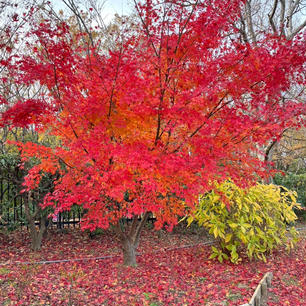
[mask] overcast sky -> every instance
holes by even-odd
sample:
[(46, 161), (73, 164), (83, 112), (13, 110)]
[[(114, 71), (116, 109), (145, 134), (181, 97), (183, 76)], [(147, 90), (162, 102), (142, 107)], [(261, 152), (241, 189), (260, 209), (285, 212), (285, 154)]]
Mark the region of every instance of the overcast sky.
[(127, 14), (132, 11), (131, 10), (132, 6), (131, 1), (125, 0), (105, 0), (105, 3), (103, 7), (104, 9), (102, 13), (102, 16), (105, 17), (105, 21), (107, 22), (110, 20), (111, 20), (115, 13), (119, 14), (120, 15)]
[[(100, 0), (101, 3), (104, 3), (103, 8), (102, 15), (104, 19), (104, 22), (108, 23), (113, 17), (116, 13), (120, 15), (127, 14), (131, 12), (133, 5), (131, 4), (132, 0)], [(59, 10), (61, 9), (65, 9), (65, 4), (61, 1), (63, 0), (51, 0), (54, 5), (55, 9)]]

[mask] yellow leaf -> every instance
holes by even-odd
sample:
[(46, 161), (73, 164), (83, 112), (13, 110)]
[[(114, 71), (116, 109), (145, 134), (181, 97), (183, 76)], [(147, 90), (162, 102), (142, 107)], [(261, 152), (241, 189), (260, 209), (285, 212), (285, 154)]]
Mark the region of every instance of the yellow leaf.
[(232, 236), (232, 234), (230, 233), (226, 235), (225, 238), (225, 242), (227, 243), (231, 240)]
[(215, 238), (219, 237), (218, 236), (218, 229), (216, 226), (213, 231)]

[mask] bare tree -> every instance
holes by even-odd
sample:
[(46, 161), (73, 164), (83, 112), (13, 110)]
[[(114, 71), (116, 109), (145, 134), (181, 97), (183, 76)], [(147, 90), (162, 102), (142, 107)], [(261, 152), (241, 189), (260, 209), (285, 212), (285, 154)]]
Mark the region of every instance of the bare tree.
[[(240, 18), (237, 24), (240, 33), (241, 41), (257, 45), (260, 41), (263, 33), (270, 33), (281, 39), (293, 40), (306, 29), (306, 0), (247, 0), (241, 10)], [(306, 97), (305, 88), (292, 84), (291, 89), (283, 94), (281, 103), (285, 104), (288, 100), (297, 100), (306, 104)], [(279, 151), (282, 146), (278, 148), (279, 140), (274, 138), (265, 149), (265, 154), (264, 158), (267, 162), (271, 161), (274, 153)], [(283, 136), (287, 138), (291, 135), (295, 134), (285, 128), (279, 137)], [(278, 154), (278, 160), (282, 155)]]
[(292, 39), (302, 31), (306, 26), (306, 0), (247, 0), (241, 10), (241, 15), (238, 26), (243, 40), (250, 43), (256, 43), (261, 37), (261, 33), (272, 33), (278, 36), (282, 36), (289, 40)]

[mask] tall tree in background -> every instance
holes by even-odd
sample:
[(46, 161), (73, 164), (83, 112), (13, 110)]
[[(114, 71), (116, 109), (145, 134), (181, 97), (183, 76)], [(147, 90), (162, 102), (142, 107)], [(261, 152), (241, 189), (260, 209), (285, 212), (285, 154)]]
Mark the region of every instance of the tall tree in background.
[[(48, 147), (30, 142), (18, 144), (24, 160), (35, 157), (40, 162), (31, 169), (25, 180), (25, 190), (35, 189), (44, 176), (59, 174), (52, 192), (45, 196), (43, 206), (53, 206), (56, 212), (70, 209), (74, 205), (82, 205), (86, 212), (82, 226), (91, 230), (113, 226), (122, 242), (125, 265), (136, 265), (136, 253), (141, 231), (150, 213), (157, 217), (156, 229), (166, 226), (170, 230), (177, 222), (178, 216), (183, 216), (193, 208), (199, 194), (210, 190), (212, 181), (223, 181), (230, 176), (238, 185), (246, 185), (266, 175), (265, 163), (258, 160), (258, 149), (285, 128), (302, 122), (303, 105), (294, 99), (280, 104), (282, 94), (293, 84), (304, 83), (305, 55), (303, 41), (286, 39), (264, 34), (255, 45), (242, 43), (234, 26), (240, 16), (242, 1), (147, 1), (141, 3), (135, 2), (139, 30), (126, 31), (124, 39), (120, 36), (108, 53), (100, 52), (96, 45), (76, 44), (66, 23), (55, 25), (46, 20), (38, 25), (33, 23), (27, 48), (32, 49), (33, 55), (15, 57), (5, 65), (18, 84), (39, 84), (49, 89), (34, 99), (22, 99), (2, 114), (2, 124), (25, 126), (35, 124), (37, 131), (60, 138), (61, 146)], [(133, 219), (128, 229), (122, 221), (127, 218)], [(80, 32), (78, 41), (88, 34)], [(294, 114), (296, 121), (288, 120)]]
[(263, 35), (268, 33), (291, 40), (302, 31), (306, 26), (306, 19), (305, 15), (306, 7), (306, 0), (247, 0), (242, 7), (238, 23), (240, 32), (244, 41), (250, 43), (255, 43), (263, 37)]
[[(112, 35), (106, 35), (115, 28), (111, 24), (107, 29), (99, 12), (102, 4), (94, 0), (83, 2), (87, 10), (80, 9), (74, 0), (64, 1), (68, 10), (56, 12), (51, 2), (44, 0), (30, 0), (21, 2), (13, 1), (2, 1), (0, 5), (0, 13), (1, 19), (0, 26), (1, 48), (0, 52), (1, 64), (1, 80), (0, 89), (3, 100), (1, 107), (2, 112), (16, 103), (26, 100), (32, 100), (32, 108), (40, 107), (35, 101), (36, 96), (46, 91), (47, 87), (43, 84), (35, 83), (22, 83), (16, 82), (14, 76), (8, 69), (8, 60), (18, 54), (19, 57), (31, 50), (26, 48), (26, 42), (32, 38), (26, 35), (30, 23), (41, 23), (48, 19), (53, 26), (65, 21), (69, 24), (71, 41), (75, 45), (90, 46), (97, 45), (95, 50), (105, 50), (111, 43)], [(35, 159), (26, 164), (23, 168), (19, 170), (20, 156), (15, 146), (8, 141), (39, 143), (49, 147), (57, 143), (57, 139), (44, 133), (39, 134), (34, 125), (14, 124), (7, 122), (1, 126), (0, 132), (1, 168), (0, 174), (1, 186), (0, 221), (13, 230), (25, 222), (29, 231), (32, 249), (39, 250), (42, 244), (42, 238), (46, 236), (47, 227), (51, 222), (47, 220), (50, 209), (42, 209), (37, 203), (41, 203), (46, 192), (52, 190), (52, 176), (48, 175), (40, 183), (35, 190), (23, 191), (22, 195), (19, 191), (25, 188), (21, 186), (31, 164), (35, 163)], [(28, 115), (26, 110), (21, 115), (25, 121)], [(79, 32), (85, 33), (79, 41)], [(121, 33), (116, 27), (116, 35)], [(99, 41), (102, 36), (103, 41)], [(92, 27), (93, 22), (96, 26)]]
[[(242, 7), (240, 17), (238, 21), (237, 26), (239, 29), (241, 40), (248, 44), (252, 44), (256, 45), (258, 41), (260, 41), (265, 34), (269, 33), (282, 40), (285, 39), (289, 41), (295, 39), (302, 34), (306, 26), (306, 1), (302, 0), (247, 0)], [(283, 148), (279, 143), (280, 140), (284, 135), (287, 140), (283, 140), (283, 143), (288, 141), (288, 136), (295, 134), (294, 129), (285, 129), (279, 131), (278, 137), (272, 138), (268, 144), (267, 144), (264, 156), (266, 161), (275, 161), (272, 155)], [(305, 84), (296, 83), (293, 81), (290, 87), (282, 94), (280, 103), (286, 104), (286, 102), (295, 99), (306, 104), (306, 97)], [(295, 114), (291, 112), (291, 116), (290, 120), (295, 120)], [(279, 154), (277, 159), (279, 165), (280, 159), (279, 161)], [(296, 142), (293, 138), (291, 142)], [(298, 149), (295, 154), (299, 154)]]
[[(29, 168), (34, 161), (22, 168), (19, 168), (21, 159), (19, 152), (14, 145), (10, 145), (9, 141), (42, 143), (49, 147), (54, 141), (46, 135), (38, 135), (35, 125), (13, 124), (7, 122), (1, 125), (0, 132), (0, 148), (1, 168), (0, 172), (1, 190), (0, 217), (6, 225), (12, 228), (10, 222), (14, 221), (13, 228), (17, 227), (24, 222), (27, 224), (31, 240), (31, 245), (32, 249), (36, 250), (40, 249), (43, 236), (46, 234), (47, 226), (47, 210), (38, 205), (42, 200), (44, 195), (52, 189), (52, 178), (42, 180), (36, 190), (20, 193), (23, 188), (22, 184)], [(26, 46), (28, 40), (27, 31), (31, 22), (35, 22), (39, 23), (43, 20), (42, 11), (49, 1), (41, 0), (35, 0), (19, 1), (12, 0), (8, 1), (1, 1), (0, 6), (0, 33), (1, 43), (0, 48), (0, 61), (1, 65), (0, 72), (1, 80), (0, 85), (0, 89), (2, 100), (1, 107), (1, 111), (4, 112), (16, 103), (19, 104), (23, 101), (32, 101), (32, 108), (40, 107), (35, 101), (36, 97), (44, 93), (47, 89), (43, 84), (18, 82), (9, 69), (9, 62), (15, 58), (28, 54)], [(25, 112), (22, 115), (26, 121), (27, 113)], [(39, 220), (39, 227), (36, 225)]]

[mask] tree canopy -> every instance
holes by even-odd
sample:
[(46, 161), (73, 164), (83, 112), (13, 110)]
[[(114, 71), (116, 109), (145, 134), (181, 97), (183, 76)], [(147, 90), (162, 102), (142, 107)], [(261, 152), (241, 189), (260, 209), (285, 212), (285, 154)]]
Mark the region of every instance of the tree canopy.
[[(38, 24), (34, 22), (27, 34), (29, 55), (15, 54), (3, 63), (17, 84), (32, 85), (38, 84), (47, 89), (30, 99), (19, 99), (2, 114), (2, 125), (33, 126), (40, 132), (55, 136), (61, 143), (50, 148), (30, 142), (18, 144), (24, 160), (35, 157), (40, 161), (30, 171), (25, 181), (25, 189), (34, 189), (45, 174), (60, 174), (54, 184), (54, 191), (46, 196), (43, 205), (55, 207), (55, 212), (69, 209), (74, 205), (82, 205), (87, 213), (83, 221), (83, 227), (93, 230), (97, 227), (106, 228), (124, 218), (146, 216), (150, 212), (156, 216), (156, 229), (166, 225), (170, 230), (177, 222), (177, 216), (182, 216), (192, 209), (199, 194), (210, 190), (212, 181), (223, 181), (229, 177), (240, 186), (246, 185), (267, 174), (267, 167), (260, 157), (260, 148), (272, 139), (277, 139), (285, 128), (303, 124), (304, 105), (296, 99), (281, 100), (282, 94), (294, 84), (305, 84), (305, 34), (298, 35), (292, 40), (270, 34), (264, 35), (255, 44), (242, 42), (234, 25), (239, 18), (242, 1), (177, 1), (148, 1), (135, 3), (138, 24), (114, 42), (111, 49), (101, 51), (94, 45), (78, 43), (86, 33), (71, 33), (67, 23), (61, 22), (55, 25), (46, 19)], [(3, 95), (1, 101), (8, 104)]]

